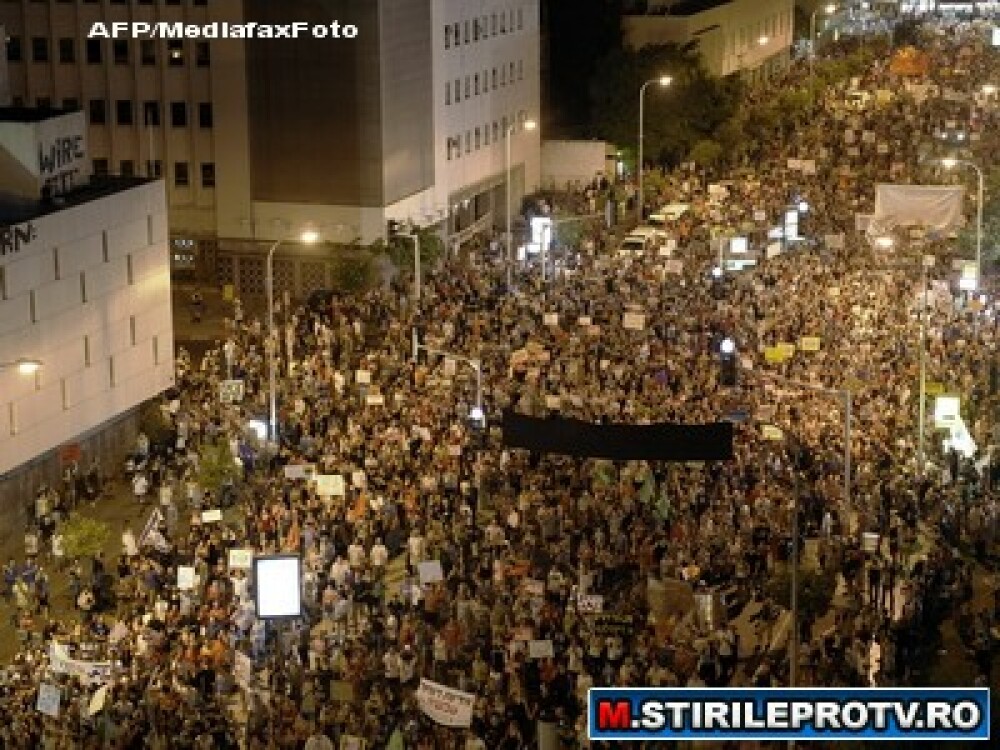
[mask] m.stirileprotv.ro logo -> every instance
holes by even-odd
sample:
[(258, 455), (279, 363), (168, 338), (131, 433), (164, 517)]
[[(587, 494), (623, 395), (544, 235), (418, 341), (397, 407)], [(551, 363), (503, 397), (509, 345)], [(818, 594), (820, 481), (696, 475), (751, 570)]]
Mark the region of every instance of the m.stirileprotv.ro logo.
[(831, 688), (773, 689), (687, 689), (593, 688), (589, 691), (588, 735), (591, 740), (725, 740), (748, 741), (781, 740), (986, 740), (990, 739), (990, 705), (988, 689), (835, 689)]
[(214, 22), (202, 25), (173, 22), (121, 22), (107, 23), (97, 22), (91, 25), (87, 38), (97, 38), (178, 39), (288, 39), (311, 38), (353, 39), (359, 35), (358, 26), (351, 24), (341, 24), (338, 20), (325, 24), (313, 24), (301, 22), (286, 24), (275, 24)]

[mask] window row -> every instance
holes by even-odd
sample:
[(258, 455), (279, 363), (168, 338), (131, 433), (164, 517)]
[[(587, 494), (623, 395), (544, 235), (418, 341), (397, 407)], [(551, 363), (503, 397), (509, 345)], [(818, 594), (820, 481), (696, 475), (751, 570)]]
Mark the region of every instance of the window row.
[[(112, 40), (94, 39), (84, 39), (83, 44), (83, 58), (87, 64), (103, 64), (106, 56), (106, 45), (110, 44), (110, 59), (117, 65), (128, 65), (132, 63), (133, 45), (138, 44), (138, 62), (144, 66), (157, 66), (159, 49), (157, 40), (144, 39), (140, 40), (116, 39)], [(55, 39), (55, 51), (58, 62), (62, 64), (74, 64), (78, 62), (78, 39), (71, 37)], [(38, 63), (52, 62), (51, 40), (47, 37), (30, 37), (30, 61)], [(168, 66), (181, 67), (185, 65), (186, 53), (184, 40), (166, 40), (166, 61)], [(6, 43), (6, 54), (8, 62), (23, 62), (25, 53), (20, 36), (8, 36)], [(211, 63), (211, 52), (210, 43), (206, 41), (192, 41), (196, 67), (208, 67)]]
[[(128, 5), (131, 3), (149, 6), (160, 4), (167, 6), (180, 6), (184, 4), (182, 0), (108, 0), (109, 5)], [(190, 5), (203, 7), (208, 5), (208, 0), (189, 0)], [(100, 4), (103, 0), (79, 0), (83, 4)], [(54, 0), (58, 4), (72, 4), (78, 0)], [(29, 0), (33, 3), (47, 3), (49, 0)], [(4, 0), (9, 3), (18, 3), (22, 0)]]
[[(173, 169), (173, 183), (175, 187), (190, 187), (191, 183), (189, 162), (184, 161), (174, 162)], [(214, 162), (202, 162), (200, 166), (201, 187), (206, 188), (214, 188), (216, 183), (215, 166)], [(144, 176), (154, 178), (163, 178), (163, 164), (161, 160), (147, 160), (145, 166), (146, 171)], [(108, 159), (104, 158), (93, 159), (93, 170), (95, 175), (104, 176), (110, 174), (110, 164)], [(120, 160), (118, 175), (126, 177), (136, 176), (134, 160)]]
[[(131, 100), (117, 100), (114, 104), (116, 125), (130, 126), (135, 124), (135, 103)], [(141, 111), (141, 124), (148, 127), (159, 127), (161, 123), (161, 103), (157, 101), (143, 101)], [(170, 123), (173, 128), (185, 128), (189, 126), (189, 104), (183, 101), (169, 103)], [(107, 101), (102, 99), (91, 99), (87, 105), (90, 125), (108, 125)], [(197, 104), (198, 127), (205, 129), (212, 128), (214, 124), (212, 103), (203, 102)]]
[[(447, 160), (462, 158), (462, 153), (469, 154), (473, 151), (498, 143), (507, 136), (510, 121), (506, 115), (500, 121), (495, 120), (491, 123), (487, 122), (484, 126), (467, 130), (464, 135), (464, 148), (462, 134), (446, 138), (446, 148)], [(522, 126), (527, 117), (523, 112), (519, 117), (519, 121)]]
[(462, 79), (456, 78), (453, 83), (449, 81), (445, 81), (445, 104), (460, 103), (463, 99), (467, 99), (496, 90), (507, 85), (508, 81), (512, 84), (516, 81), (522, 81), (524, 73), (523, 66), (523, 61), (518, 61), (516, 67), (514, 62), (497, 67), (493, 67), (491, 71), (485, 71), (481, 74), (466, 75), (464, 79), (464, 94), (463, 96)]
[(490, 38), (501, 34), (514, 33), (516, 17), (516, 31), (523, 31), (523, 8), (519, 8), (515, 9), (492, 13), (488, 17), (485, 13), (479, 17), (445, 25), (444, 32), (444, 43), (445, 49), (456, 48)]

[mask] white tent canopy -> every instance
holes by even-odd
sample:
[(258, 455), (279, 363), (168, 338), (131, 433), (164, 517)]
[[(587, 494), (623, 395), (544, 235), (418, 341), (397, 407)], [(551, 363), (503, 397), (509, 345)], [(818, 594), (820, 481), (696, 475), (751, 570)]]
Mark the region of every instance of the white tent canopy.
[(874, 212), (868, 230), (869, 235), (883, 235), (901, 226), (920, 226), (941, 231), (950, 231), (962, 226), (964, 222), (962, 211), (965, 188), (961, 186), (941, 186), (878, 184)]

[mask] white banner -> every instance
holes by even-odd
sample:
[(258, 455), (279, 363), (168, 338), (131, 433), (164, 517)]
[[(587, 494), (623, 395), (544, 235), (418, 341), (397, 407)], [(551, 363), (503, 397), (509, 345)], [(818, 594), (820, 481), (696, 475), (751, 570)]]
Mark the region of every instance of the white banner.
[(346, 491), (344, 477), (338, 474), (330, 475), (316, 475), (314, 479), (316, 483), (316, 493), (321, 497), (327, 497), (344, 496)]
[(106, 702), (109, 685), (103, 685), (94, 692), (89, 703), (88, 710), (88, 716), (94, 716), (100, 712), (104, 707)]
[(50, 645), (49, 657), (50, 661), (50, 670), (54, 673), (68, 674), (77, 676), (84, 684), (102, 684), (110, 681), (112, 667), (111, 662), (93, 662), (74, 659), (70, 657), (66, 648), (54, 640)]
[(228, 567), (231, 569), (252, 569), (254, 552), (252, 549), (230, 549), (228, 552)]
[(419, 707), (423, 713), (436, 722), (444, 726), (459, 728), (467, 728), (471, 727), (475, 699), (475, 695), (457, 690), (422, 678), (416, 694)]
[(640, 331), (644, 329), (645, 325), (645, 315), (640, 313), (625, 313), (622, 317), (622, 324), (624, 329), (629, 330)]
[(58, 718), (60, 713), (61, 693), (57, 686), (46, 683), (39, 684), (36, 706), (36, 710), (44, 714), (53, 718)]
[(869, 234), (883, 235), (900, 226), (921, 226), (942, 231), (948, 231), (962, 226), (964, 222), (962, 211), (965, 188), (961, 186), (878, 184), (877, 188), (875, 210), (868, 228)]
[(307, 479), (311, 479), (316, 472), (316, 468), (314, 464), (289, 464), (284, 467), (284, 478), (290, 480)]
[(439, 560), (429, 560), (418, 563), (418, 569), (420, 584), (426, 584), (444, 581), (443, 569)]

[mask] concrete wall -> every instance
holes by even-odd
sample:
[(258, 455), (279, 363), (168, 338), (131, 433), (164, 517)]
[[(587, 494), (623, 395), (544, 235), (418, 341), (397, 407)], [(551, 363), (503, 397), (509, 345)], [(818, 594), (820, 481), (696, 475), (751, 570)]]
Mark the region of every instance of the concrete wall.
[(562, 189), (569, 185), (580, 186), (588, 184), (598, 175), (602, 174), (613, 180), (613, 175), (607, 173), (607, 158), (608, 144), (603, 141), (581, 141), (553, 140), (543, 142), (541, 150), (541, 182), (544, 187)]
[(7, 472), (112, 419), (172, 385), (174, 376), (172, 320), (164, 184), (156, 181), (35, 219), (30, 242), (22, 243), (18, 252), (0, 257), (3, 284), (0, 293), (0, 358), (7, 362), (23, 357), (41, 360), (45, 365), (33, 376), (22, 374), (13, 366), (0, 372), (0, 475)]

